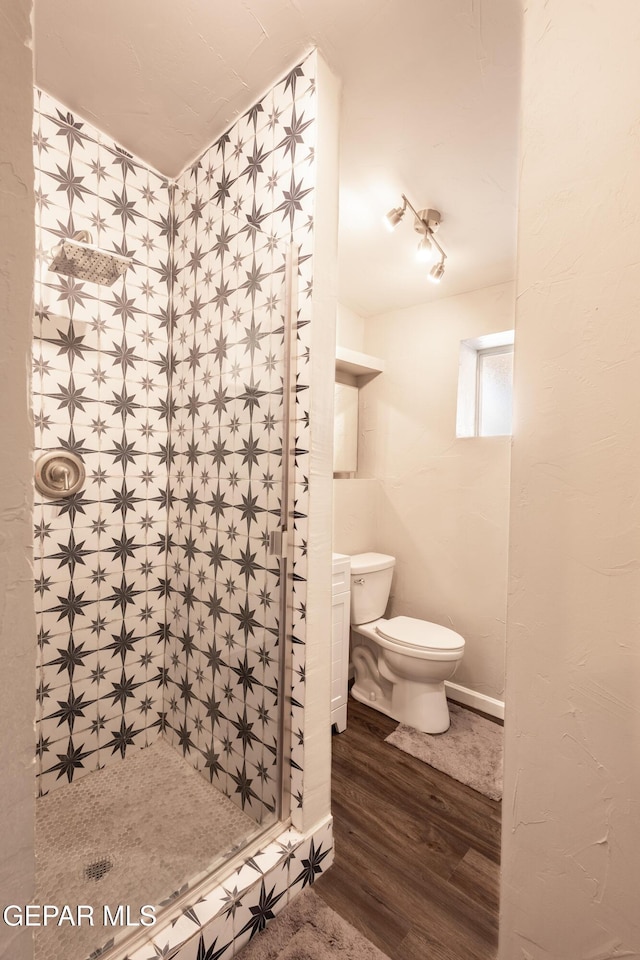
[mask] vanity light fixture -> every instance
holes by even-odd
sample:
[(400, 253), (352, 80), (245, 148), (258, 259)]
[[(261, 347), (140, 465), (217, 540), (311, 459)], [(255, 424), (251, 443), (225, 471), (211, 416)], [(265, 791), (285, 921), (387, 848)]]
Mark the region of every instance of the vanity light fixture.
[(414, 216), (414, 228), (421, 236), (416, 253), (416, 258), (419, 262), (432, 265), (428, 275), (429, 280), (434, 283), (439, 283), (444, 273), (446, 254), (435, 238), (435, 233), (440, 226), (441, 216), (437, 210), (431, 209), (416, 210), (406, 196), (402, 194), (403, 203), (401, 207), (393, 208), (387, 213), (383, 220), (388, 230), (393, 231), (398, 224), (403, 218), (408, 206)]

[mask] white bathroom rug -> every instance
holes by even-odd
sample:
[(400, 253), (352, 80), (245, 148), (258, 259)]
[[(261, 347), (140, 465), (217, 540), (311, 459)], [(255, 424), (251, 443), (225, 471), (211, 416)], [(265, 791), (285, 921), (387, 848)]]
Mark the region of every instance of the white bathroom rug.
[(502, 779), (503, 727), (455, 704), (449, 703), (451, 726), (445, 733), (435, 735), (422, 733), (402, 723), (384, 740), (387, 742), (494, 800), (501, 800), (503, 785)]

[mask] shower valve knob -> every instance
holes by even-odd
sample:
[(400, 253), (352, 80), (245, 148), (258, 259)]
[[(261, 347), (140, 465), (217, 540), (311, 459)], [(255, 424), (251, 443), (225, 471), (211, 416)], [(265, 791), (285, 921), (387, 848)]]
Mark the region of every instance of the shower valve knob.
[(85, 469), (81, 459), (75, 454), (65, 449), (49, 450), (36, 460), (35, 477), (35, 484), (37, 489), (42, 495), (51, 499), (57, 499), (70, 497), (81, 489), (85, 481)]

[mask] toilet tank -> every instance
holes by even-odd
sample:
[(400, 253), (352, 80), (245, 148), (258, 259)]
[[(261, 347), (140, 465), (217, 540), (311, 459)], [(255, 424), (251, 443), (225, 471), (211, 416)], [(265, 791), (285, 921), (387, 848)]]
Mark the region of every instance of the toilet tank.
[(351, 591), (351, 623), (357, 625), (371, 622), (383, 616), (388, 602), (395, 558), (384, 554), (369, 552), (352, 556), (350, 569)]

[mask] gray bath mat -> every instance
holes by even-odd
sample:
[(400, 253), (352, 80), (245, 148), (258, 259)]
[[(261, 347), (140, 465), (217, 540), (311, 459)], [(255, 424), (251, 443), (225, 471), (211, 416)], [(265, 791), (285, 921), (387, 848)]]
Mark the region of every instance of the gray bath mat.
[(445, 733), (434, 735), (422, 733), (402, 723), (385, 741), (428, 764), (494, 800), (502, 799), (502, 787), (503, 727), (457, 705), (449, 703), (451, 726)]
[(390, 960), (387, 956), (329, 907), (311, 890), (306, 890), (295, 897), (291, 904), (261, 933), (257, 935), (238, 954), (239, 960), (335, 960)]

